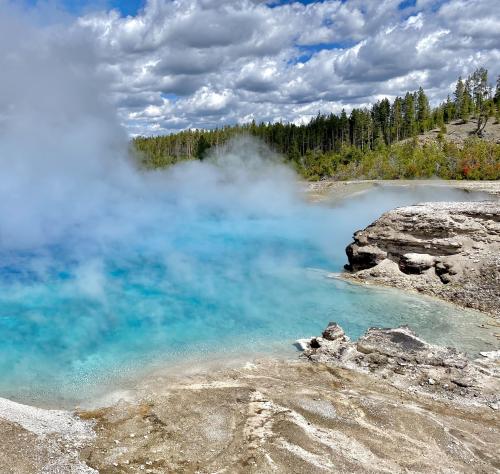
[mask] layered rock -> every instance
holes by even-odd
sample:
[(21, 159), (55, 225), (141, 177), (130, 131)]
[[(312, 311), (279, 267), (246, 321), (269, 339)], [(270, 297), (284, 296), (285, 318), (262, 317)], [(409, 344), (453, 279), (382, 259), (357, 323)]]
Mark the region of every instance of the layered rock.
[(354, 233), (354, 241), (346, 249), (349, 264), (345, 266), (351, 273), (347, 277), (359, 280), (389, 285), (405, 289), (412, 289), (443, 298), (466, 307), (472, 307), (498, 316), (500, 312), (500, 203), (490, 201), (461, 203), (427, 203), (395, 209), (384, 214), (376, 221), (365, 229)]
[[(387, 383), (415, 392), (431, 393), (435, 398), (455, 399), (466, 403), (467, 401), (486, 405), (495, 410), (499, 409), (500, 395), (500, 351), (487, 352), (481, 353), (481, 359), (469, 360), (466, 355), (452, 348), (446, 348), (430, 344), (417, 336), (411, 329), (405, 326), (390, 329), (370, 328), (358, 341), (352, 342), (335, 322), (330, 324), (321, 337), (312, 338), (304, 347), (303, 357), (310, 360), (353, 370), (368, 372), (377, 375)], [(324, 337), (333, 333), (335, 337)]]

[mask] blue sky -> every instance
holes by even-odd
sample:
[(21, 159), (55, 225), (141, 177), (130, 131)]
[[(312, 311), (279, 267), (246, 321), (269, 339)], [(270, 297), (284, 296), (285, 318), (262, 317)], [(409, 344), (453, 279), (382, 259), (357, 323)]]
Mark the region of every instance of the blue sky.
[(57, 0), (56, 2), (43, 0), (26, 0), (26, 3), (31, 6), (47, 3), (55, 3), (63, 7), (69, 13), (77, 15), (94, 10), (111, 9), (117, 9), (121, 12), (122, 16), (132, 15), (136, 15), (140, 9), (144, 6), (146, 0)]
[(119, 9), (123, 15), (134, 15), (144, 6), (145, 0), (108, 0), (107, 2), (108, 6)]
[[(69, 13), (77, 15), (91, 11), (106, 9), (104, 10), (115, 9), (120, 11), (123, 17), (128, 15), (135, 16), (144, 6), (147, 0), (54, 0), (25, 0), (29, 5), (33, 5), (47, 3), (54, 3), (59, 4)], [(300, 3), (307, 5), (317, 3), (321, 3), (325, 0), (279, 0), (275, 1), (270, 1), (269, 4), (272, 7), (292, 3)], [(402, 0), (399, 5), (399, 9), (403, 9), (415, 6), (417, 0)], [(342, 0), (342, 4), (346, 1)]]

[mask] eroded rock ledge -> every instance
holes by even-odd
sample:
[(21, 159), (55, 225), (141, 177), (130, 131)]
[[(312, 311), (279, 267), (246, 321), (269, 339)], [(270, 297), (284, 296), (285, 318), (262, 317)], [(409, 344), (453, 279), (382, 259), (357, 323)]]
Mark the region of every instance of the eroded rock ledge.
[(408, 391), (429, 394), (438, 399), (448, 399), (460, 403), (484, 404), (495, 410), (499, 410), (500, 388), (500, 351), (481, 352), (481, 358), (471, 360), (464, 354), (452, 348), (446, 348), (430, 344), (420, 338), (409, 328), (405, 326), (387, 329), (371, 328), (358, 340), (354, 342), (347, 337), (341, 327), (332, 321), (320, 337), (298, 341), (304, 350), (303, 357), (313, 361), (373, 374), (381, 378), (384, 382)]
[(365, 229), (354, 233), (354, 241), (346, 249), (348, 261), (346, 278), (387, 285), (405, 289), (411, 289), (442, 298), (465, 307), (469, 307), (500, 316), (500, 203), (489, 201), (460, 203), (427, 203), (394, 209), (384, 214), (376, 221)]

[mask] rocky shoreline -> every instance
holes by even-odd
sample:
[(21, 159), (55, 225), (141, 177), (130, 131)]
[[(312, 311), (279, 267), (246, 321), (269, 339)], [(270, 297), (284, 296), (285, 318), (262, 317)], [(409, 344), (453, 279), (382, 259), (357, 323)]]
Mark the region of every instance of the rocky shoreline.
[[(483, 352), (474, 360), (456, 350), (429, 344), (407, 327), (387, 329), (371, 328), (358, 341), (351, 341), (338, 324), (330, 323), (321, 336), (296, 341), (301, 353), (296, 360), (265, 359), (203, 373), (179, 376), (159, 374), (139, 382), (131, 395), (100, 408), (72, 411), (44, 410), (0, 399), (0, 472), (8, 474), (63, 473), (77, 474), (186, 473), (268, 473), (381, 472), (402, 473), (468, 472), (487, 473), (500, 471), (498, 443), (500, 436), (500, 350)], [(351, 281), (384, 285), (416, 291), (499, 316), (500, 286), (500, 201), (467, 203), (428, 203), (395, 209), (354, 235), (354, 242), (347, 247), (349, 273), (343, 275)], [(340, 194), (364, 191), (365, 186), (346, 187)], [(484, 190), (494, 195), (499, 183), (485, 183)]]
[(407, 328), (383, 329), (372, 328), (356, 342), (351, 342), (338, 325), (330, 323), (321, 336), (298, 342), (304, 350), (298, 361), (267, 360), (207, 375), (150, 380), (143, 386), (136, 402), (122, 402), (113, 407), (81, 412), (80, 416), (95, 422), (96, 439), (80, 453), (84, 461), (100, 472), (132, 473), (197, 472), (285, 473), (362, 472), (492, 472), (500, 467), (500, 457), (495, 447), (499, 436), (500, 351), (483, 353), (481, 359), (471, 360), (457, 351), (428, 344)]
[(315, 362), (330, 364), (348, 369), (372, 374), (386, 383), (411, 392), (429, 395), (436, 400), (445, 399), (457, 404), (485, 405), (495, 410), (500, 409), (500, 350), (481, 352), (478, 359), (470, 360), (467, 355), (454, 349), (430, 344), (420, 338), (407, 325), (396, 328), (371, 328), (354, 343), (334, 321), (323, 331), (322, 336), (298, 341), (304, 352), (301, 356)]
[(313, 182), (304, 182), (303, 187), (309, 199), (314, 202), (341, 199), (354, 194), (365, 192), (378, 186), (391, 187), (424, 186), (429, 186), (462, 190), (468, 192), (480, 192), (490, 196), (494, 199), (500, 198), (500, 181), (480, 181), (464, 180), (460, 181), (452, 180), (390, 180), (366, 180), (344, 181), (337, 181), (329, 179)]
[(296, 342), (303, 352), (294, 360), (267, 359), (208, 373), (178, 376), (159, 375), (140, 382), (133, 398), (106, 407), (70, 412), (37, 409), (0, 400), (1, 436), (0, 472), (5, 473), (127, 473), (265, 473), (383, 472), (402, 473), (468, 472), (489, 473), (500, 469), (500, 455), (497, 448), (500, 435), (500, 351), (485, 352), (473, 360), (455, 350), (428, 344), (406, 327), (389, 329), (371, 328), (358, 341), (351, 341), (338, 324), (330, 323), (321, 336)]
[(351, 272), (342, 275), (350, 280), (391, 286), (406, 290), (412, 290), (438, 297), (462, 306), (476, 309), (500, 317), (500, 201), (483, 201), (462, 203), (426, 203), (394, 209), (386, 213), (366, 228), (354, 234), (354, 241), (346, 249), (349, 263), (345, 268)]

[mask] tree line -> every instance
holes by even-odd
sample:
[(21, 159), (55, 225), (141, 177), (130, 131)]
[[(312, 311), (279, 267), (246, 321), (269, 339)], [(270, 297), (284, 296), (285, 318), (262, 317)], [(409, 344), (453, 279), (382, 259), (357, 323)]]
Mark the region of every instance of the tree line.
[(340, 114), (318, 114), (306, 124), (298, 125), (291, 123), (258, 123), (254, 121), (248, 124), (228, 126), (211, 130), (186, 130), (175, 134), (151, 137), (137, 137), (132, 141), (143, 166), (150, 168), (164, 167), (183, 160), (204, 159), (212, 148), (220, 146), (233, 136), (240, 134), (248, 134), (259, 138), (269, 145), (272, 149), (281, 154), (307, 179), (319, 179), (324, 176), (335, 175), (335, 169), (352, 161), (358, 162), (366, 155), (373, 152), (392, 148), (400, 141), (413, 138), (432, 129), (439, 128), (441, 137), (446, 130), (446, 124), (458, 120), (466, 123), (472, 119), (476, 121), (474, 135), (481, 137), (487, 122), (493, 117), (500, 122), (500, 75), (497, 80), (495, 90), (488, 80), (488, 70), (480, 67), (464, 79), (458, 78), (452, 99), (449, 95), (446, 100), (434, 108), (430, 107), (427, 95), (421, 87), (416, 92), (407, 92), (404, 96), (395, 98), (392, 102), (387, 98), (378, 101), (369, 108), (354, 108), (348, 115), (344, 109)]

